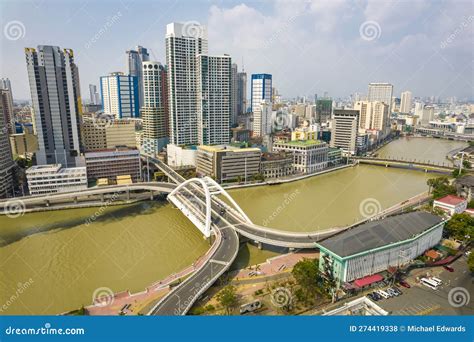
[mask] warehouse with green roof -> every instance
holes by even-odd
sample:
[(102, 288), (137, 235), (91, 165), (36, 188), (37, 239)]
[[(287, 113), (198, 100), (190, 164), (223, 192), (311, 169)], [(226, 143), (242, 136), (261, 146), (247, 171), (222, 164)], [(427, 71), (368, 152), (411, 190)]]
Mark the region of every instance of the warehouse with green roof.
[(363, 224), (341, 233), (316, 244), (320, 250), (319, 268), (322, 273), (335, 280), (338, 285), (351, 282), (386, 270), (390, 267), (400, 267), (421, 255), (427, 250), (439, 243), (441, 239), (445, 221), (438, 216), (425, 212), (410, 212)]

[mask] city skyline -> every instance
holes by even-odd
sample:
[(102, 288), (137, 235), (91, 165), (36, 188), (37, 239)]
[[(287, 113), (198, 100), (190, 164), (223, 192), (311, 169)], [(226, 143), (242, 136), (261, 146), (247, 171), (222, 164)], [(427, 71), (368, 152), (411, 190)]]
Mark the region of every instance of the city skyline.
[[(82, 99), (87, 98), (89, 84), (98, 84), (100, 76), (116, 71), (127, 72), (126, 51), (140, 45), (149, 49), (150, 59), (165, 63), (165, 26), (172, 22), (197, 22), (207, 27), (210, 43), (209, 54), (229, 54), (240, 72), (243, 67), (247, 73), (268, 73), (273, 75), (275, 86), (285, 98), (327, 92), (334, 97), (345, 97), (356, 92), (364, 93), (369, 82), (388, 82), (394, 85), (394, 96), (399, 97), (402, 91), (410, 90), (415, 97), (435, 96), (444, 97), (456, 96), (460, 99), (472, 97), (472, 64), (470, 57), (469, 43), (472, 39), (472, 16), (466, 16), (462, 2), (446, 5), (419, 1), (413, 6), (406, 3), (390, 5), (370, 1), (353, 3), (345, 2), (292, 2), (290, 7), (286, 2), (263, 3), (211, 2), (203, 6), (181, 2), (149, 4), (150, 10), (143, 11), (141, 6), (131, 6), (126, 2), (110, 6), (96, 4), (92, 13), (87, 4), (79, 1), (75, 5), (55, 4), (58, 19), (49, 25), (41, 25), (41, 17), (48, 13), (49, 5), (33, 3), (19, 11), (12, 3), (5, 3), (3, 16), (5, 24), (1, 40), (2, 56), (1, 75), (11, 80), (15, 99), (30, 100), (27, 75), (24, 69), (23, 47), (51, 44), (73, 49), (80, 72)], [(410, 16), (413, 25), (401, 26), (395, 18), (400, 15)], [(163, 14), (157, 18), (149, 18), (158, 6)], [(151, 24), (136, 26), (137, 20)]]

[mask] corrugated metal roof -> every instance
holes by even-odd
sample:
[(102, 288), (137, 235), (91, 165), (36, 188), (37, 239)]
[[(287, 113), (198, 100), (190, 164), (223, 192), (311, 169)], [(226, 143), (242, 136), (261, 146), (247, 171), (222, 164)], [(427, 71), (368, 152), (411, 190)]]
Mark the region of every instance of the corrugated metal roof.
[(411, 212), (404, 214), (397, 215), (385, 219), (366, 223), (347, 231), (330, 238), (319, 243), (319, 245), (341, 257), (345, 257), (406, 240), (420, 234), (439, 223), (443, 220), (435, 215), (425, 212)]

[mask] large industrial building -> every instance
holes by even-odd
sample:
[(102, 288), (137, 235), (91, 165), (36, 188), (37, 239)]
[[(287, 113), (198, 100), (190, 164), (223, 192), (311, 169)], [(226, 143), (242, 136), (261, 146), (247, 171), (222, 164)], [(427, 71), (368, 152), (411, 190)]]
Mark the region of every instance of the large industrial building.
[(390, 267), (401, 267), (420, 255), (440, 242), (445, 222), (438, 216), (425, 212), (412, 212), (394, 216), (381, 220), (369, 222), (349, 230), (316, 244), (320, 250), (319, 269), (324, 275), (333, 279), (340, 285), (386, 270)]

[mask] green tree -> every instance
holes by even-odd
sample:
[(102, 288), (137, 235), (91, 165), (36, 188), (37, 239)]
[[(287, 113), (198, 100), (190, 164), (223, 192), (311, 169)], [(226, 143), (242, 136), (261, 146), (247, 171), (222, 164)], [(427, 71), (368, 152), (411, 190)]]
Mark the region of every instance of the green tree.
[(474, 199), (473, 199), (469, 202), (468, 203), (467, 207), (471, 209), (474, 209)]
[(429, 192), (432, 193), (434, 199), (438, 199), (447, 195), (452, 194), (456, 194), (456, 190), (455, 186), (451, 185), (449, 179), (449, 178), (444, 176), (444, 177), (435, 178), (429, 179), (427, 180), (427, 184), (429, 187)]
[(472, 217), (466, 213), (459, 214), (454, 214), (450, 220), (446, 223), (444, 229), (447, 234), (452, 237), (459, 240), (467, 242), (472, 242), (474, 237), (474, 217)]
[(225, 308), (226, 314), (230, 314), (232, 309), (236, 306), (238, 301), (237, 300), (236, 289), (233, 285), (228, 285), (222, 289), (217, 295), (217, 301)]
[(309, 259), (305, 258), (294, 265), (292, 272), (292, 274), (296, 281), (296, 282), (300, 287), (307, 299), (314, 297), (317, 294), (324, 294), (324, 287), (323, 285), (324, 281), (319, 271), (318, 260), (316, 259)]
[(468, 267), (471, 273), (474, 273), (474, 253), (471, 252), (469, 255), (468, 259), (467, 260)]

